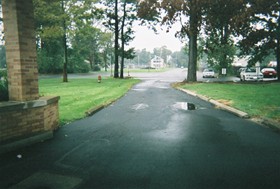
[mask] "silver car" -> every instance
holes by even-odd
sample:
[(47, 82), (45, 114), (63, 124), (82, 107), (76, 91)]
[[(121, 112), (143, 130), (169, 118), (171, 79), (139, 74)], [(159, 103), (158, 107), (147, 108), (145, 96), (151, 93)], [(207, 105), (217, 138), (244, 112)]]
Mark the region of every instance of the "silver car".
[(209, 68), (208, 69), (204, 69), (202, 75), (203, 73), (203, 78), (210, 78), (208, 77), (213, 78), (215, 77), (215, 73), (213, 69)]
[(243, 70), (240, 73), (240, 80), (243, 81), (262, 81), (263, 79), (263, 75), (260, 71), (259, 73), (255, 68), (247, 68)]

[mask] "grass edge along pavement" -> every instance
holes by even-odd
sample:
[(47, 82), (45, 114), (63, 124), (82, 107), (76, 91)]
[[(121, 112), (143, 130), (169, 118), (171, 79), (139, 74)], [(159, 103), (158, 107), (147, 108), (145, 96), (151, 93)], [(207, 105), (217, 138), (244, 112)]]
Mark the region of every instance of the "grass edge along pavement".
[(60, 126), (67, 124), (76, 120), (81, 119), (92, 114), (109, 105), (126, 94), (129, 89), (134, 85), (140, 81), (136, 79), (116, 79), (108, 77), (103, 77), (101, 83), (97, 83), (97, 79), (88, 78), (78, 79), (69, 79), (69, 82), (64, 82), (60, 79), (39, 79), (39, 90), (40, 96), (60, 96), (59, 105), (59, 118)]
[(247, 84), (239, 83), (202, 83), (198, 82), (194, 83), (183, 82), (174, 84), (173, 87), (209, 102), (213, 104), (217, 107), (228, 111), (240, 117), (249, 118), (253, 121), (270, 127), (279, 130), (280, 128), (280, 103), (279, 98), (280, 84), (279, 82), (265, 83), (245, 83)]

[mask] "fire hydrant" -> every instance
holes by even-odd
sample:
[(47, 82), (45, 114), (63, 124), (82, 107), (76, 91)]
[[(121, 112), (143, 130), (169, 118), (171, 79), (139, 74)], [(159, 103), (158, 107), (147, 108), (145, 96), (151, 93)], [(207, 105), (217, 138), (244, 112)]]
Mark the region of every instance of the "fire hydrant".
[(98, 83), (101, 83), (101, 79), (102, 79), (100, 74), (99, 76), (98, 74)]

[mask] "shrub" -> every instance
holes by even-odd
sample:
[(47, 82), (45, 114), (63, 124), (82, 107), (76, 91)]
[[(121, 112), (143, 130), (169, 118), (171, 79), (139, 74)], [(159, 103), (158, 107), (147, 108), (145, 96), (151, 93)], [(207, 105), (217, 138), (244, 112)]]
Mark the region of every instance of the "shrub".
[(8, 87), (7, 72), (6, 70), (0, 70), (0, 101), (7, 101), (9, 100)]

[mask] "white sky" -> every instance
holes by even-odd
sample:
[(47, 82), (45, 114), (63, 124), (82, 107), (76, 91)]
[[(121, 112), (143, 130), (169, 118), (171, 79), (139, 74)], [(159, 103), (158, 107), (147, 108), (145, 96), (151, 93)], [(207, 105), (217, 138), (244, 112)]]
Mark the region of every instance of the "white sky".
[(165, 46), (170, 50), (173, 52), (178, 51), (180, 51), (184, 44), (180, 42), (181, 41), (177, 38), (175, 36), (176, 31), (180, 29), (180, 27), (175, 25), (175, 26), (170, 29), (168, 33), (167, 34), (166, 29), (160, 31), (159, 29), (158, 33), (160, 34), (155, 34), (155, 32), (145, 26), (141, 26), (137, 25), (134, 28), (135, 32), (135, 36), (134, 40), (130, 43), (130, 47), (134, 47), (137, 50), (141, 50), (145, 48), (149, 51), (152, 52), (154, 48)]

